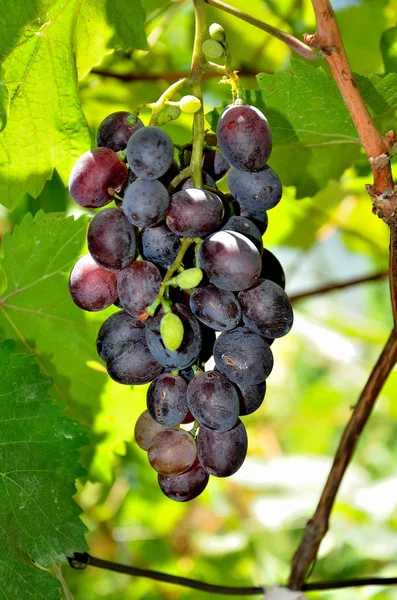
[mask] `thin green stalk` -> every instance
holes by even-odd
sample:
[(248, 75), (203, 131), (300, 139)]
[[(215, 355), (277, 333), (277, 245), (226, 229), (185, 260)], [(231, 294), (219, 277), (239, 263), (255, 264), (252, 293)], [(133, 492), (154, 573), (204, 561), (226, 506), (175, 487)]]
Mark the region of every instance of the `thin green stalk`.
[(192, 92), (201, 102), (201, 107), (199, 111), (194, 114), (193, 131), (193, 146), (190, 167), (191, 165), (193, 184), (195, 188), (202, 188), (202, 161), (204, 140), (205, 134), (204, 127), (205, 123), (204, 118), (204, 112), (202, 88), (201, 84), (203, 71), (206, 61), (202, 49), (202, 44), (207, 37), (204, 6), (204, 0), (193, 0), (195, 15), (195, 36), (191, 68), (191, 74)]

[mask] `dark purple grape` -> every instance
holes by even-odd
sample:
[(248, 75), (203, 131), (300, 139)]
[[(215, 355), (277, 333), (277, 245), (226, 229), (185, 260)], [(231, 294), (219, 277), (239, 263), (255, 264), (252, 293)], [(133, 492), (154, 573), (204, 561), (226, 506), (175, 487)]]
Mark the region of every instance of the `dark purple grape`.
[(238, 301), (233, 293), (229, 291), (219, 289), (214, 284), (196, 288), (190, 296), (190, 308), (194, 315), (203, 323), (207, 326), (218, 331), (224, 331), (234, 329), (239, 323), (241, 319), (241, 308)]
[(183, 473), (191, 468), (197, 460), (197, 448), (195, 440), (190, 433), (182, 429), (167, 429), (154, 437), (148, 452), (148, 458), (152, 468), (162, 475), (177, 475)]
[(138, 129), (144, 126), (141, 120), (133, 115), (132, 113), (124, 111), (119, 111), (111, 114), (104, 119), (99, 125), (96, 137), (96, 146), (107, 147), (116, 152), (118, 151), (125, 150), (130, 136)]
[(130, 138), (127, 145), (127, 160), (130, 168), (139, 178), (151, 180), (157, 179), (165, 174), (171, 166), (173, 159), (173, 144), (169, 135), (164, 131), (156, 127), (148, 126), (137, 130)]
[(169, 229), (178, 235), (189, 237), (203, 237), (216, 230), (221, 226), (224, 210), (222, 202), (218, 196), (211, 191), (192, 188), (186, 190), (182, 190), (174, 194), (171, 198), (170, 206), (166, 218), (166, 222)]
[(202, 161), (203, 170), (207, 172), (215, 181), (219, 180), (225, 175), (228, 170), (230, 166), (226, 159), (218, 152), (214, 150), (205, 150), (203, 154), (203, 163)]
[(218, 145), (227, 161), (235, 167), (243, 171), (256, 171), (261, 169), (267, 161), (270, 155), (272, 147), (272, 138), (268, 122), (262, 112), (253, 106), (245, 105), (227, 106), (219, 118), (217, 129), (217, 135)]
[(180, 238), (174, 233), (164, 224), (160, 224), (156, 226), (144, 229), (141, 235), (141, 241), (142, 253), (145, 258), (159, 266), (166, 269), (174, 263), (181, 246)]
[(82, 206), (89, 208), (96, 208), (101, 207), (111, 202), (114, 198), (112, 191), (119, 194), (124, 188), (127, 181), (128, 173), (126, 165), (120, 159), (114, 151), (108, 148), (97, 148), (83, 154), (77, 161), (74, 166), (70, 175), (69, 182), (69, 190), (71, 195), (76, 202)]
[(187, 392), (187, 401), (190, 412), (201, 425), (221, 431), (225, 431), (232, 428), (235, 424), (237, 420), (239, 412), (239, 400), (237, 391), (235, 387), (225, 376), (218, 372), (214, 371), (198, 373), (188, 385)]
[(264, 248), (262, 255), (262, 268), (260, 276), (261, 279), (268, 279), (274, 282), (284, 289), (286, 284), (285, 275), (282, 265), (274, 254), (268, 250)]
[(262, 383), (255, 385), (242, 386), (242, 385), (236, 387), (239, 397), (240, 404), (239, 415), (244, 416), (248, 415), (256, 411), (261, 405), (263, 403), (266, 392), (266, 381), (262, 382)]
[(136, 423), (134, 433), (135, 440), (138, 446), (143, 450), (148, 451), (152, 443), (153, 438), (159, 433), (165, 430), (165, 427), (154, 421), (146, 409), (139, 417)]
[(101, 268), (93, 259), (90, 254), (87, 253), (76, 262), (71, 272), (69, 280), (69, 292), (74, 303), (82, 309), (88, 311), (99, 311), (109, 307), (115, 302), (118, 296), (117, 289), (117, 277), (116, 273)]
[(239, 419), (236, 424), (232, 429), (225, 431), (220, 431), (208, 429), (204, 426), (200, 427), (197, 438), (197, 447), (199, 460), (206, 472), (217, 477), (228, 477), (237, 472), (244, 462), (247, 452), (248, 442), (246, 430), (242, 422)]
[[(207, 186), (210, 187), (215, 188), (216, 186), (215, 182), (211, 176), (207, 173), (203, 171), (202, 174), (203, 186)], [(193, 186), (193, 181), (191, 177), (190, 177), (184, 181), (182, 185), (181, 189), (185, 190), (186, 189), (196, 189), (194, 185)]]
[(129, 341), (116, 345), (108, 356), (106, 366), (109, 376), (118, 383), (129, 385), (138, 385), (148, 383), (160, 375), (163, 370), (162, 366), (154, 359), (149, 350), (145, 340), (141, 340), (136, 342)]
[(88, 229), (87, 238), (88, 248), (91, 255), (100, 266), (106, 269), (118, 271), (126, 267), (135, 259), (137, 246), (136, 229), (131, 224), (121, 210), (117, 208), (107, 208), (96, 214), (91, 221)]
[(96, 345), (99, 356), (106, 361), (110, 353), (118, 344), (129, 341), (136, 342), (141, 340), (145, 340), (145, 324), (137, 318), (130, 315), (126, 312), (122, 310), (112, 315), (105, 320), (98, 333)]
[(142, 179), (138, 179), (126, 188), (123, 201), (123, 208), (126, 216), (130, 222), (138, 227), (150, 227), (156, 225), (165, 218), (170, 202), (170, 198), (167, 190), (162, 183), (156, 180), (150, 181)]
[(202, 335), (200, 325), (196, 318), (191, 314), (190, 310), (181, 304), (176, 303), (171, 310), (182, 320), (184, 328), (184, 335), (182, 343), (178, 349), (174, 351), (169, 350), (165, 347), (160, 334), (160, 322), (163, 316), (162, 310), (154, 318), (148, 318), (146, 322), (146, 339), (151, 352), (156, 359), (167, 369), (176, 369), (180, 370), (188, 368), (196, 362), (200, 354), (202, 343)]
[(171, 426), (178, 425), (183, 422), (188, 413), (187, 396), (187, 382), (180, 376), (175, 376), (165, 372), (155, 379), (151, 384), (147, 393), (147, 407), (150, 414), (153, 419), (162, 425)]
[(264, 211), (256, 211), (247, 209), (246, 207), (240, 206), (240, 216), (247, 218), (254, 223), (262, 235), (266, 232), (268, 225), (268, 214)]
[(244, 321), (247, 326), (263, 336), (271, 338), (278, 338), (287, 334), (291, 329), (293, 322), (293, 311), (288, 296), (282, 288), (271, 280), (259, 280), (251, 289), (240, 292), (238, 296), (243, 312)]
[(232, 216), (226, 223), (222, 228), (222, 230), (234, 231), (244, 235), (254, 244), (260, 253), (262, 253), (263, 247), (262, 236), (257, 226), (253, 222), (246, 218), (241, 216)]
[(215, 343), (213, 352), (216, 365), (220, 372), (233, 382), (239, 385), (256, 385), (263, 382), (269, 375), (273, 367), (273, 356), (269, 346), (263, 337), (246, 327), (239, 327), (231, 331), (223, 332), (217, 339)]
[(197, 497), (203, 492), (207, 485), (209, 480), (209, 475), (198, 462), (182, 474), (169, 476), (159, 474), (158, 481), (160, 488), (167, 497), (178, 502), (184, 502), (189, 501)]
[(229, 169), (227, 179), (229, 188), (236, 201), (242, 206), (259, 213), (269, 210), (278, 204), (282, 195), (282, 186), (280, 181), (275, 172), (269, 166), (265, 166), (262, 170), (254, 173), (244, 172), (234, 168)]
[(174, 159), (173, 158), (171, 165), (165, 174), (159, 178), (159, 181), (167, 188), (168, 188), (174, 178), (180, 173), (180, 169), (178, 164), (176, 160)]
[(204, 270), (210, 281), (213, 284), (221, 289), (232, 291), (239, 291), (251, 287), (255, 282), (259, 276), (261, 268), (261, 260), (260, 255), (256, 247), (248, 238), (241, 234), (235, 232), (225, 231), (219, 231), (206, 238), (201, 246), (199, 253), (199, 266)]
[(135, 261), (119, 273), (117, 286), (119, 298), (123, 308), (133, 316), (138, 316), (145, 313), (146, 309), (155, 299), (159, 291), (162, 279), (159, 269), (152, 263), (147, 261)]
[(201, 324), (202, 338), (202, 346), (198, 360), (198, 365), (205, 364), (212, 356), (213, 350), (213, 346), (215, 342), (216, 338), (215, 330), (207, 327), (203, 324)]

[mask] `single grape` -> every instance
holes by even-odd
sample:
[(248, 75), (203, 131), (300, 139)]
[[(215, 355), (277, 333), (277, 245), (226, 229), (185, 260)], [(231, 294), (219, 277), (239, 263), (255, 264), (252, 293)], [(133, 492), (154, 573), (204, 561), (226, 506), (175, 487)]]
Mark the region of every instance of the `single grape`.
[(197, 458), (197, 449), (195, 440), (190, 433), (182, 429), (168, 429), (161, 432), (154, 437), (148, 452), (148, 458), (152, 468), (162, 475), (177, 475), (183, 473), (192, 467)]
[(225, 49), (223, 45), (217, 41), (213, 39), (208, 39), (203, 42), (202, 47), (203, 52), (207, 59), (213, 60), (218, 59), (224, 55)]
[(169, 281), (174, 282), (180, 289), (185, 290), (196, 288), (199, 285), (203, 278), (203, 274), (202, 270), (196, 267), (194, 267), (182, 271), (176, 276)]
[(109, 376), (114, 380), (119, 383), (127, 385), (138, 385), (148, 383), (160, 375), (163, 370), (162, 366), (154, 359), (149, 350), (145, 340), (140, 340), (136, 342), (130, 341), (121, 343), (115, 346), (108, 356), (106, 366)]
[(169, 229), (178, 235), (189, 237), (203, 237), (219, 228), (222, 222), (223, 214), (224, 211), (222, 202), (218, 196), (211, 191), (192, 188), (180, 191), (174, 194), (171, 198), (170, 206), (166, 218), (166, 222)]
[[(216, 184), (214, 180), (209, 174), (204, 171), (203, 170), (202, 175), (203, 185), (209, 187), (216, 188)], [(197, 189), (193, 184), (193, 179), (190, 177), (185, 180), (184, 181), (181, 187), (182, 190), (189, 189)]]
[(194, 290), (190, 297), (190, 309), (197, 318), (208, 327), (220, 331), (224, 331), (234, 329), (239, 323), (241, 319), (241, 308), (238, 301), (232, 292), (220, 289), (210, 283), (209, 285), (198, 288)]
[(209, 480), (209, 475), (197, 461), (188, 471), (178, 475), (169, 476), (158, 474), (158, 481), (161, 491), (169, 498), (178, 502), (184, 502), (189, 501), (197, 497), (203, 492), (207, 485)]
[(145, 313), (146, 309), (155, 299), (159, 291), (162, 280), (160, 272), (155, 265), (147, 261), (135, 261), (119, 273), (117, 285), (119, 298), (123, 308), (133, 316), (138, 316)]
[(136, 423), (134, 433), (135, 440), (138, 446), (143, 450), (148, 451), (152, 443), (153, 438), (159, 433), (165, 430), (164, 426), (154, 421), (150, 415), (148, 410), (145, 410), (139, 417)]
[(262, 253), (263, 247), (262, 236), (259, 230), (255, 224), (247, 218), (240, 216), (232, 216), (226, 223), (222, 228), (222, 230), (234, 231), (244, 235), (254, 244), (260, 253)]
[(89, 208), (96, 208), (101, 207), (111, 202), (114, 198), (113, 191), (120, 194), (126, 185), (128, 174), (127, 167), (113, 150), (101, 147), (85, 153), (77, 160), (71, 172), (69, 180), (69, 190), (71, 195), (76, 202), (82, 206)]
[(183, 422), (188, 413), (187, 396), (187, 383), (182, 376), (176, 376), (167, 373), (163, 373), (152, 382), (147, 393), (147, 407), (150, 414), (153, 419), (162, 425), (173, 426), (178, 425)]
[(180, 238), (174, 233), (164, 224), (160, 224), (156, 226), (144, 229), (141, 235), (141, 241), (142, 253), (145, 258), (159, 266), (166, 269), (174, 263), (181, 245)]
[(193, 114), (199, 111), (202, 105), (200, 99), (193, 95), (184, 95), (179, 101), (179, 106), (182, 112), (188, 114)]
[(283, 268), (281, 264), (277, 258), (270, 250), (264, 249), (262, 255), (262, 268), (260, 276), (261, 279), (268, 279), (274, 282), (284, 289), (286, 284), (285, 275)]
[(82, 309), (88, 311), (99, 311), (109, 307), (116, 301), (118, 296), (117, 289), (117, 277), (116, 273), (101, 268), (93, 259), (88, 252), (80, 258), (75, 264), (71, 272), (69, 280), (69, 292), (74, 303)]
[(230, 166), (226, 159), (217, 151), (213, 150), (206, 150), (203, 154), (203, 158), (202, 165), (203, 169), (213, 180), (217, 181), (221, 179), (226, 173), (229, 170)]
[(219, 42), (225, 42), (226, 38), (226, 34), (224, 29), (223, 26), (218, 23), (212, 23), (209, 28), (209, 33), (211, 38)]
[(184, 328), (184, 335), (182, 343), (178, 349), (174, 351), (168, 350), (165, 346), (160, 334), (160, 324), (163, 314), (161, 310), (154, 318), (148, 318), (146, 322), (146, 339), (151, 352), (156, 359), (167, 369), (176, 369), (180, 370), (188, 368), (196, 362), (200, 354), (202, 343), (202, 335), (200, 325), (197, 320), (186, 307), (176, 302), (171, 311), (176, 314), (182, 321)]
[(268, 214), (264, 211), (256, 211), (247, 209), (246, 207), (240, 206), (240, 216), (247, 218), (253, 222), (256, 226), (262, 235), (266, 232), (268, 225)]
[(257, 212), (263, 212), (269, 210), (278, 204), (282, 195), (282, 185), (277, 175), (269, 166), (265, 166), (262, 170), (253, 173), (241, 171), (232, 167), (229, 171), (227, 177), (228, 185), (231, 192), (237, 202), (248, 209)]
[(249, 385), (245, 386), (241, 385), (236, 386), (237, 391), (239, 396), (240, 406), (239, 415), (244, 416), (248, 415), (254, 412), (262, 405), (266, 392), (266, 381), (256, 385)]
[(168, 188), (174, 178), (180, 173), (180, 169), (178, 164), (176, 160), (174, 159), (173, 158), (171, 165), (164, 175), (162, 175), (159, 179), (160, 182), (167, 188)]
[(96, 214), (91, 221), (88, 229), (87, 238), (88, 249), (91, 255), (100, 266), (106, 269), (118, 271), (126, 267), (135, 259), (137, 246), (136, 230), (119, 208), (107, 208)]
[(150, 227), (157, 224), (165, 218), (169, 206), (170, 200), (167, 189), (158, 180), (150, 181), (142, 179), (138, 179), (127, 188), (124, 195), (123, 204), (123, 208), (126, 216), (130, 222), (138, 227)]
[(128, 142), (127, 149), (127, 160), (131, 169), (136, 175), (142, 179), (157, 179), (165, 174), (171, 166), (173, 159), (173, 144), (169, 135), (162, 130), (156, 127), (148, 126), (137, 130), (133, 133)]
[(107, 318), (102, 325), (98, 333), (96, 345), (99, 356), (106, 361), (110, 353), (118, 344), (129, 341), (136, 342), (141, 340), (145, 340), (145, 326), (143, 322), (137, 318), (130, 315), (125, 311), (121, 310)]
[(225, 376), (218, 372), (212, 371), (198, 373), (188, 385), (187, 392), (187, 401), (190, 412), (201, 425), (221, 431), (225, 431), (232, 428), (235, 424), (237, 420), (239, 411), (239, 400), (237, 391), (235, 387)]
[(184, 335), (184, 327), (182, 322), (180, 318), (174, 313), (170, 312), (170, 313), (164, 315), (160, 322), (160, 329), (161, 337), (165, 347), (169, 350), (173, 351), (177, 350), (180, 346), (182, 342)]
[(130, 137), (136, 130), (141, 128), (144, 126), (141, 120), (133, 115), (132, 113), (125, 111), (119, 111), (111, 114), (104, 119), (99, 125), (96, 137), (96, 145), (102, 147), (107, 147), (116, 152), (118, 151), (125, 150)]
[(282, 288), (271, 280), (260, 280), (250, 289), (240, 292), (238, 296), (243, 312), (244, 321), (247, 326), (263, 336), (271, 338), (278, 338), (287, 334), (291, 329), (293, 322), (293, 311), (288, 296)]
[(200, 427), (197, 438), (197, 447), (199, 460), (206, 472), (217, 477), (228, 477), (236, 473), (243, 463), (247, 454), (248, 440), (246, 431), (242, 422), (238, 420), (234, 427), (226, 431), (220, 431), (208, 429), (204, 426)]
[(225, 231), (219, 231), (206, 238), (201, 246), (199, 253), (199, 265), (205, 272), (209, 278), (210, 282), (221, 289), (232, 291), (239, 291), (251, 287), (257, 279), (261, 270), (261, 260), (259, 252), (253, 243), (245, 236), (237, 232)]
[(231, 381), (239, 385), (256, 385), (262, 383), (269, 375), (273, 367), (273, 357), (271, 349), (263, 337), (246, 327), (239, 327), (231, 331), (223, 332), (217, 339), (214, 345), (213, 353), (216, 365), (220, 372), (224, 374)]
[(245, 105), (235, 105), (226, 107), (219, 119), (217, 129), (217, 135), (218, 145), (227, 161), (236, 168), (245, 171), (257, 171), (263, 168), (269, 157), (272, 149), (272, 138), (268, 122), (262, 112), (253, 106)]

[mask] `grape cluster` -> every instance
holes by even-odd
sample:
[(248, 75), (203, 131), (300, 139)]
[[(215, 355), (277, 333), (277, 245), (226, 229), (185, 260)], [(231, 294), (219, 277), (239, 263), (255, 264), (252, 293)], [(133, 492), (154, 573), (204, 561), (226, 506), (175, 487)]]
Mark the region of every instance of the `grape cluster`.
[[(114, 304), (121, 309), (103, 322), (97, 337), (97, 350), (112, 378), (121, 384), (134, 385), (150, 383), (147, 394), (147, 409), (136, 422), (135, 438), (140, 448), (147, 451), (150, 464), (157, 471), (160, 488), (171, 500), (184, 501), (197, 497), (207, 485), (210, 474), (219, 477), (229, 477), (241, 467), (247, 452), (247, 433), (240, 418), (257, 410), (263, 402), (266, 390), (266, 380), (273, 368), (272, 342), (290, 331), (293, 321), (292, 309), (285, 291), (284, 272), (276, 257), (263, 246), (262, 237), (267, 227), (267, 212), (281, 200), (282, 188), (276, 173), (266, 164), (272, 148), (271, 134), (267, 120), (259, 110), (246, 104), (236, 104), (225, 109), (220, 117), (217, 130), (217, 141), (221, 154), (214, 145), (205, 149), (203, 159), (203, 189), (194, 188), (191, 177), (171, 184), (180, 171), (171, 138), (159, 127), (146, 126), (133, 114), (122, 112), (112, 114), (101, 123), (97, 136), (98, 147), (80, 158), (72, 170), (69, 186), (72, 197), (82, 206), (93, 208), (103, 207), (116, 199), (116, 206), (101, 210), (91, 220), (87, 236), (89, 253), (78, 260), (71, 272), (69, 286), (72, 300), (84, 310), (99, 311)], [(222, 194), (215, 185), (226, 173), (230, 194)], [(206, 371), (205, 367), (212, 355), (215, 367)]]

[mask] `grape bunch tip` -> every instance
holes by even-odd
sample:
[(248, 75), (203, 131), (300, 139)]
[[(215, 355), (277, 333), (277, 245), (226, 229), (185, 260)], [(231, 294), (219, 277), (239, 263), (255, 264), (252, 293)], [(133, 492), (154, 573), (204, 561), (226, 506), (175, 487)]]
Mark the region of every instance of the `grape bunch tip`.
[[(241, 467), (247, 454), (248, 438), (241, 418), (259, 409), (265, 397), (267, 381), (273, 367), (272, 342), (290, 332), (293, 322), (293, 313), (285, 288), (284, 272), (278, 260), (263, 244), (262, 237), (268, 225), (267, 214), (281, 199), (282, 187), (277, 175), (267, 164), (272, 148), (272, 137), (268, 121), (258, 108), (240, 102), (225, 108), (219, 118), (215, 140), (205, 146), (202, 163), (204, 188), (195, 188), (191, 177), (184, 178), (173, 189), (170, 184), (182, 169), (174, 159), (174, 145), (169, 135), (158, 126), (145, 126), (136, 115), (123, 111), (111, 114), (100, 124), (96, 138), (98, 147), (79, 158), (70, 175), (69, 190), (76, 203), (88, 208), (104, 208), (91, 219), (87, 232), (88, 253), (78, 260), (72, 270), (69, 282), (70, 295), (75, 304), (86, 311), (99, 311), (115, 305), (120, 309), (105, 320), (97, 335), (97, 350), (111, 378), (123, 385), (150, 384), (147, 393), (147, 409), (136, 421), (135, 441), (147, 453), (150, 465), (157, 472), (160, 489), (171, 500), (182, 502), (194, 499), (206, 488), (210, 476), (229, 477)], [(216, 53), (224, 39), (223, 29), (214, 23), (206, 52)], [(202, 106), (199, 99), (188, 94), (180, 103), (180, 109), (192, 114)], [(230, 194), (220, 193), (216, 184), (226, 173)], [(205, 369), (212, 356), (215, 367)], [(107, 207), (114, 200), (117, 206)]]

